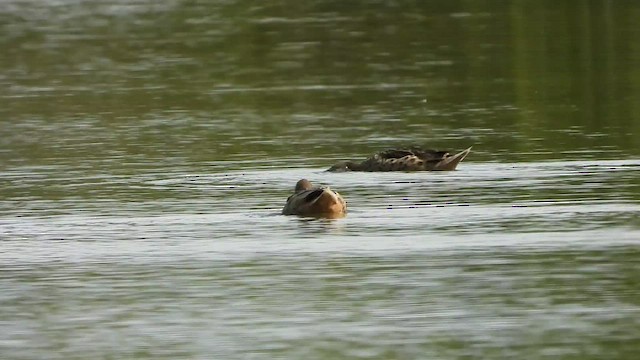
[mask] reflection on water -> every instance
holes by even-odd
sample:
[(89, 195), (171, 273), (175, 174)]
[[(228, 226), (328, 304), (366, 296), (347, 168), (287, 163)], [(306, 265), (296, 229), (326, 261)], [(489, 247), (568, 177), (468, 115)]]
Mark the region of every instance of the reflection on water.
[[(388, 359), (421, 358), (634, 358), (639, 351), (639, 296), (640, 180), (637, 65), (640, 5), (632, 2), (504, 2), (496, 3), (391, 1), (350, 3), (277, 1), (258, 5), (244, 1), (11, 1), (0, 2), (0, 323), (0, 351), (6, 359), (347, 358)], [(328, 173), (323, 171), (337, 160), (356, 159), (391, 146), (424, 145), (459, 151), (473, 144), (473, 151), (454, 173)], [(348, 217), (335, 221), (303, 219), (278, 215), (296, 181), (302, 177), (333, 187), (350, 203)]]
[(626, 2), (596, 1), (582, 7), (569, 2), (551, 5), (514, 2), (474, 7), (461, 1), (438, 3), (330, 4), (324, 1), (310, 1), (301, 6), (284, 2), (259, 6), (242, 1), (220, 2), (129, 2), (102, 0), (40, 4), (30, 1), (4, 1), (0, 11), (3, 28), (0, 45), (8, 51), (0, 58), (0, 103), (10, 137), (2, 138), (4, 158), (28, 163), (91, 154), (99, 146), (106, 158), (143, 156), (174, 160), (217, 161), (229, 158), (245, 159), (248, 155), (309, 158), (368, 153), (390, 145), (413, 143), (461, 149), (475, 144), (477, 160), (505, 159), (512, 161), (592, 157), (612, 159), (638, 156), (638, 106), (638, 77), (634, 62), (640, 49), (634, 40), (640, 6)]

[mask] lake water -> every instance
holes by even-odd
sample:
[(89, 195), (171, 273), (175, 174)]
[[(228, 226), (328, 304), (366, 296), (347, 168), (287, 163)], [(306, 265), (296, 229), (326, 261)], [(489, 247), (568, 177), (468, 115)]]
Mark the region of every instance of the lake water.
[[(328, 0), (251, 2), (243, 1), (6, 0), (0, 3), (0, 355), (1, 359), (635, 359), (640, 351), (640, 41), (640, 3), (628, 1), (430, 2), (394, 1), (333, 2)], [(385, 148), (414, 145), (454, 150), (474, 149), (454, 173), (324, 173), (337, 160), (358, 159)], [(345, 196), (350, 212), (341, 220), (313, 220), (279, 215), (285, 201), (299, 178), (330, 186)]]

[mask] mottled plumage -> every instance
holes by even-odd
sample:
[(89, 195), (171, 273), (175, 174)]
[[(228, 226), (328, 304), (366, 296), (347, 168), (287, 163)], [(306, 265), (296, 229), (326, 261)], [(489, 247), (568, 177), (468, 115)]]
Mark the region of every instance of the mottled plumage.
[(315, 187), (306, 179), (302, 179), (297, 182), (295, 189), (294, 194), (289, 197), (282, 211), (282, 215), (295, 215), (313, 217), (320, 217), (333, 218), (346, 216), (346, 203), (342, 197), (336, 192), (326, 187)]
[(455, 170), (458, 164), (469, 154), (471, 147), (454, 155), (450, 155), (447, 151), (426, 150), (414, 148), (397, 150), (395, 149), (383, 151), (375, 154), (361, 162), (345, 161), (337, 163), (327, 170), (332, 172), (361, 171), (371, 172), (382, 171), (448, 171)]

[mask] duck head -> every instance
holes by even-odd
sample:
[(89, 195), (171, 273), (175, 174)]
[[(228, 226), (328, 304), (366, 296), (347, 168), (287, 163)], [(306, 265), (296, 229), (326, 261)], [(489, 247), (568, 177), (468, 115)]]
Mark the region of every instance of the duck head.
[(313, 186), (309, 180), (305, 179), (300, 179), (296, 184), (294, 191), (296, 193), (306, 190), (310, 190), (314, 187)]

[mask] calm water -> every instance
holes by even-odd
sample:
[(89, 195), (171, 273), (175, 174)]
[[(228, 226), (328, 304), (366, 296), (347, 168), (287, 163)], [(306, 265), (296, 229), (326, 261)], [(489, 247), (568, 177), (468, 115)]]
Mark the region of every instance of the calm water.
[[(9, 0), (0, 2), (0, 326), (1, 359), (441, 359), (464, 358), (635, 359), (640, 351), (640, 46), (640, 4), (631, 1), (425, 2), (240, 1)], [(453, 173), (325, 173), (333, 162), (404, 144), (459, 150), (473, 145), (473, 153)], [(349, 216), (336, 221), (284, 217), (278, 214), (297, 180), (303, 177), (338, 190), (348, 200)]]

